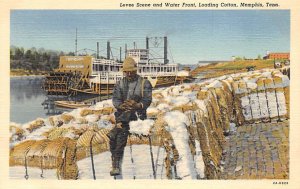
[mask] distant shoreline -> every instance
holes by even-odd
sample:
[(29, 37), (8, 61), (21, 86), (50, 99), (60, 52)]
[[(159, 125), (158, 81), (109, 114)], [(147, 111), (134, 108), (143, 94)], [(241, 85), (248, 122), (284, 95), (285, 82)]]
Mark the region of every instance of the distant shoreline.
[(10, 78), (14, 78), (27, 77), (43, 77), (46, 75), (10, 75)]
[(49, 72), (43, 71), (30, 71), (22, 69), (11, 69), (10, 72), (10, 77), (22, 77), (31, 76), (29, 77), (38, 76), (44, 76)]

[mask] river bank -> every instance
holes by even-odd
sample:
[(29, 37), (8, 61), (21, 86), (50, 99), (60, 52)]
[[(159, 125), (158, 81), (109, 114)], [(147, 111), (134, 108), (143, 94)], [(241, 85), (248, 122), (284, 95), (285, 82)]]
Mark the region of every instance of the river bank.
[(224, 75), (240, 73), (245, 72), (247, 71), (247, 67), (251, 66), (255, 66), (254, 67), (255, 70), (266, 69), (266, 68), (270, 69), (274, 67), (274, 65), (273, 60), (240, 60), (238, 61), (231, 61), (227, 62), (213, 63), (206, 65), (203, 66), (199, 66), (193, 70), (192, 71), (191, 73), (193, 77), (196, 77), (200, 74), (204, 73), (205, 74), (201, 77), (204, 79), (219, 77)]
[(47, 74), (49, 72), (47, 71), (35, 71), (20, 69), (11, 69), (10, 72), (10, 77), (15, 77), (30, 76), (43, 76)]

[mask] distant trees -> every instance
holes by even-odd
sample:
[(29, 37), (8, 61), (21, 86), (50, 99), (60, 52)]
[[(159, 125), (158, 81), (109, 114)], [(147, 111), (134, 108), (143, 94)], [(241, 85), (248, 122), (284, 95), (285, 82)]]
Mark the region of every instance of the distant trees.
[(51, 71), (56, 68), (58, 68), (59, 62), (59, 57), (62, 56), (67, 55), (71, 56), (75, 54), (72, 52), (67, 53), (67, 54), (61, 51), (59, 52), (60, 51), (45, 50), (44, 48), (40, 48), (37, 50), (34, 46), (30, 49), (25, 50), (23, 47), (19, 47), (11, 46), (10, 51), (10, 68), (13, 69), (22, 69), (30, 71)]
[[(253, 58), (246, 58), (244, 55), (243, 57), (237, 56), (232, 56), (233, 60), (235, 61), (250, 60), (256, 60)], [(256, 59), (257, 60), (262, 60), (262, 56), (260, 55), (258, 55)]]
[(257, 58), (258, 60), (262, 60), (262, 56), (260, 55), (258, 55)]

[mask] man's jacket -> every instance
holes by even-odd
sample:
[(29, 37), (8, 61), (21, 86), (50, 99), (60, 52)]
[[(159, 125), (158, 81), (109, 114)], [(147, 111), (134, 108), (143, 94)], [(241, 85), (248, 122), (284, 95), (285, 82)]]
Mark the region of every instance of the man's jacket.
[[(141, 120), (146, 119), (147, 115), (146, 114), (146, 110), (150, 105), (152, 101), (152, 86), (150, 82), (146, 79), (144, 79), (141, 77), (137, 75), (137, 76), (134, 80), (129, 82), (127, 78), (125, 77), (116, 84), (114, 88), (112, 101), (114, 106), (117, 110), (115, 113), (116, 122), (119, 123), (123, 123), (127, 124), (131, 121), (133, 120), (137, 120), (138, 115)], [(142, 103), (143, 108), (135, 111), (131, 111), (127, 112), (124, 111), (119, 108), (121, 104), (123, 104), (125, 100), (129, 100), (130, 99), (134, 100), (138, 103)]]

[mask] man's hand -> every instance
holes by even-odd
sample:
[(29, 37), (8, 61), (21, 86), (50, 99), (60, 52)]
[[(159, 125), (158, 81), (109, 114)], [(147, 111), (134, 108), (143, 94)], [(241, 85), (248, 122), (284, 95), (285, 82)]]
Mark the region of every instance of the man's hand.
[(142, 104), (141, 103), (137, 103), (136, 101), (129, 99), (130, 100), (126, 100), (123, 104), (121, 104), (119, 108), (122, 110), (127, 111), (125, 110), (129, 111), (136, 110), (136, 109), (140, 109), (142, 108)]

